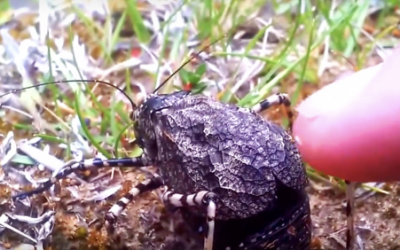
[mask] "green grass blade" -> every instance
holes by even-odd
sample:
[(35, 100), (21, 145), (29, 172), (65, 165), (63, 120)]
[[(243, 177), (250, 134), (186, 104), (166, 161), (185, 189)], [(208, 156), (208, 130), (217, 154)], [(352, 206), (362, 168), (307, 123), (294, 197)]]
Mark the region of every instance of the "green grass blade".
[(137, 4), (138, 5), (136, 0), (126, 0), (127, 8), (128, 15), (131, 21), (132, 26), (139, 41), (143, 43), (147, 43), (150, 39), (150, 35), (149, 32), (145, 26), (143, 22), (143, 18), (142, 18), (141, 14), (137, 8)]

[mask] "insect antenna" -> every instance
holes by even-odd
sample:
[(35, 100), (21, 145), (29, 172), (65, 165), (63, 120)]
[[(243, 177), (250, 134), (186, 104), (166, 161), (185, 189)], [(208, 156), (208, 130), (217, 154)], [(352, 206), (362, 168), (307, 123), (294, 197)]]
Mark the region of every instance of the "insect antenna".
[(172, 74), (167, 77), (153, 92), (154, 93), (155, 93), (159, 90), (175, 75), (184, 67), (194, 59), (200, 56), (200, 54), (210, 47), (215, 44), (219, 41), (228, 36), (228, 34), (223, 34), (225, 35), (221, 36), (212, 42), (205, 46), (199, 51), (197, 52), (193, 55), (176, 69)]
[[(112, 83), (101, 80), (93, 79), (83, 79), (81, 80), (66, 80), (54, 81), (43, 83), (38, 84), (31, 86), (21, 88), (17, 88), (7, 92), (0, 95), (0, 98), (13, 93), (17, 93), (25, 90), (38, 87), (52, 84), (63, 83), (97, 83), (107, 85), (116, 89), (122, 93), (129, 101), (132, 107), (132, 111), (138, 107), (134, 102), (124, 90), (112, 84)], [(204, 47), (193, 55), (187, 60), (182, 64), (157, 87), (152, 93), (156, 93), (174, 76), (183, 68), (194, 59), (200, 56), (200, 54), (224, 38), (229, 36), (233, 32), (235, 31), (235, 28), (232, 28), (231, 31), (226, 33)], [(255, 18), (254, 16), (243, 23), (242, 24), (249, 22)], [(0, 102), (0, 108), (2, 107), (3, 103)]]
[[(76, 83), (80, 82), (85, 83), (97, 83), (106, 85), (114, 88), (121, 92), (129, 101), (132, 107), (134, 110), (137, 106), (125, 91), (109, 82), (93, 79), (86, 79), (84, 80), (64, 80), (48, 82), (22, 88), (17, 88), (0, 95), (0, 99), (1, 98), (9, 94), (16, 93), (29, 89), (52, 84), (63, 83)], [(2, 103), (0, 103), (0, 108), (2, 107)]]
[[(25, 90), (47, 85), (61, 83), (97, 83), (107, 85), (116, 89), (122, 93), (129, 101), (133, 109), (137, 109), (137, 105), (134, 102), (124, 90), (116, 86), (109, 82), (104, 81), (95, 79), (84, 79), (82, 80), (66, 80), (54, 81), (43, 83), (38, 84), (31, 86), (21, 88), (17, 88), (7, 92), (0, 95), (0, 99), (1, 98), (10, 94), (17, 93)], [(209, 44), (205, 46), (199, 51), (197, 52), (186, 61), (176, 70), (163, 81), (152, 93), (155, 93), (162, 87), (177, 73), (184, 67), (203, 52), (210, 47), (227, 36), (227, 33)], [(0, 103), (0, 108), (2, 107), (3, 103)]]
[[(132, 107), (132, 110), (136, 109), (138, 105), (136, 105), (132, 99), (128, 95), (125, 91), (109, 82), (101, 80), (93, 79), (85, 79), (81, 80), (66, 80), (54, 81), (43, 83), (38, 84), (31, 86), (21, 88), (17, 88), (7, 92), (0, 95), (0, 98), (13, 93), (17, 93), (25, 90), (38, 87), (52, 84), (63, 83), (79, 83), (77, 82), (86, 83), (97, 83), (107, 85), (116, 89), (122, 93), (129, 101)], [(229, 35), (236, 29), (232, 27), (231, 31), (221, 36), (212, 42), (205, 46), (199, 51), (197, 52), (182, 64), (157, 87), (152, 93), (156, 93), (174, 76), (183, 68), (194, 59), (200, 56), (200, 54), (209, 48), (216, 43)], [(255, 17), (249, 19), (242, 24), (249, 22), (255, 18)], [(0, 108), (2, 107), (3, 103), (0, 103)]]
[(199, 51), (197, 52), (193, 55), (186, 61), (182, 64), (170, 75), (153, 91), (153, 94), (158, 92), (157, 91), (159, 90), (175, 75), (184, 67), (194, 59), (198, 57), (199, 57), (200, 54), (213, 45), (220, 41), (224, 38), (229, 36), (241, 25), (243, 25), (255, 19), (257, 17), (252, 17), (247, 20), (239, 25), (235, 25), (235, 26), (231, 28), (231, 30), (218, 38), (212, 42), (205, 46)]

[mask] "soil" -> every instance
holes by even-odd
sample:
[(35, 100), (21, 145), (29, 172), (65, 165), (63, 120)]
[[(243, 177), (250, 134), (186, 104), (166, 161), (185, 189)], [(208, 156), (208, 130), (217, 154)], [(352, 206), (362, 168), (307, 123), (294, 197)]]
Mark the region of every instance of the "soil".
[[(144, 178), (143, 173), (130, 172), (121, 174), (114, 173), (113, 183), (121, 182), (121, 176), (124, 180), (123, 188), (108, 200), (96, 203), (90, 202), (86, 203), (80, 202), (74, 203), (64, 190), (60, 193), (61, 200), (47, 206), (52, 207), (57, 203), (57, 211), (54, 231), (44, 249), (57, 249), (61, 250), (80, 249), (111, 249), (182, 250), (202, 250), (202, 238), (188, 229), (179, 214), (167, 211), (159, 200), (157, 192), (148, 193), (140, 197), (130, 204), (123, 214), (119, 217), (117, 229), (112, 236), (108, 235), (104, 227), (100, 230), (96, 228), (96, 222), (88, 227), (88, 222), (96, 218), (101, 218), (110, 207), (114, 203), (133, 185)], [(384, 188), (392, 193), (388, 195), (375, 194), (367, 199), (358, 201), (356, 207), (356, 223), (359, 235), (365, 246), (364, 250), (391, 250), (400, 249), (398, 209), (400, 204), (400, 200), (398, 194), (400, 190), (398, 184), (387, 184)], [(312, 211), (313, 233), (312, 249), (340, 250), (344, 249), (346, 221), (344, 201), (344, 195), (342, 191), (318, 186), (312, 182), (308, 189)], [(21, 237), (17, 237), (8, 231), (1, 236), (3, 247), (16, 247), (12, 249), (20, 249)], [(33, 202), (39, 202), (39, 198), (34, 198)], [(105, 175), (105, 179), (110, 180), (109, 175)], [(81, 191), (87, 187), (80, 187)]]
[[(356, 202), (355, 219), (359, 237), (364, 245), (364, 250), (391, 250), (400, 249), (400, 241), (399, 237), (400, 233), (398, 214), (399, 201), (398, 192), (398, 184), (391, 184), (386, 186), (394, 192), (388, 195), (379, 194), (375, 194), (367, 199)], [(310, 195), (314, 233), (316, 249), (336, 249), (338, 250), (345, 249), (344, 245), (346, 238), (345, 233), (346, 223), (345, 206), (343, 193), (337, 194), (331, 190), (318, 192), (310, 189)], [(321, 247), (317, 248), (319, 243), (321, 243)], [(363, 248), (357, 247), (355, 249), (361, 249)]]

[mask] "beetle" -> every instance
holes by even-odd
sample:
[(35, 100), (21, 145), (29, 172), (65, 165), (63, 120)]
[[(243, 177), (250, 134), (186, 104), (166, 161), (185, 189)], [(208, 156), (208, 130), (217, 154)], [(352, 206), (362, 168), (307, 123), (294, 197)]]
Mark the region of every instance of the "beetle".
[[(338, 80), (312, 94), (298, 106), (299, 115), (294, 123), (293, 133), (299, 149), (305, 161), (309, 163), (312, 167), (324, 173), (347, 180), (347, 207), (346, 211), (348, 219), (347, 240), (346, 250), (353, 249), (355, 235), (353, 223), (353, 191), (355, 183), (366, 182), (391, 182), (400, 180), (400, 115), (400, 86), (399, 82), (400, 74), (398, 69), (400, 54), (400, 47), (397, 47), (392, 54), (384, 62), (359, 71)], [(383, 101), (389, 105), (390, 109), (382, 109), (380, 105)]]
[[(88, 159), (81, 162), (70, 162), (56, 175), (36, 189), (12, 196), (15, 200), (43, 192), (61, 179), (76, 171), (105, 167), (136, 167), (155, 166), (158, 170), (152, 177), (138, 184), (112, 206), (105, 216), (105, 220), (110, 230), (115, 227), (118, 217), (131, 201), (139, 195), (163, 187), (167, 187), (162, 196), (163, 202), (172, 207), (179, 208), (192, 222), (202, 218), (206, 223), (191, 223), (194, 229), (201, 230), (204, 235), (204, 249), (247, 249), (306, 250), (310, 248), (311, 234), (311, 225), (309, 201), (305, 191), (308, 181), (303, 162), (290, 134), (282, 127), (264, 119), (259, 113), (276, 105), (283, 105), (287, 108), (290, 122), (293, 116), (290, 111), (290, 101), (287, 94), (275, 94), (251, 108), (243, 108), (232, 104), (222, 103), (203, 95), (194, 95), (186, 91), (179, 91), (168, 94), (158, 94), (157, 91), (169, 78), (144, 100), (140, 105), (136, 105), (122, 90), (108, 82), (93, 80), (84, 80), (79, 82), (96, 82), (111, 86), (119, 90), (127, 96), (133, 108), (131, 118), (134, 122), (134, 129), (137, 145), (144, 151), (141, 156), (132, 158), (98, 159)], [(214, 240), (215, 231), (219, 236)], [(198, 56), (201, 51), (192, 57)], [(192, 59), (189, 59), (181, 68)]]

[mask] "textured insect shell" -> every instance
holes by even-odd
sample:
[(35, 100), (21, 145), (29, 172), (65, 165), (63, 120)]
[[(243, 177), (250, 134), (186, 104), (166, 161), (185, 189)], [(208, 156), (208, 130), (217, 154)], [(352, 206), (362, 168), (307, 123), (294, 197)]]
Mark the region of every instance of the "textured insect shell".
[(136, 140), (139, 146), (140, 147), (145, 150), (145, 157), (148, 162), (152, 162), (157, 156), (157, 152), (156, 137), (154, 127), (156, 121), (153, 121), (155, 112), (171, 107), (175, 103), (183, 98), (184, 96), (189, 94), (189, 92), (181, 91), (170, 94), (153, 94), (149, 95), (138, 109), (134, 111), (134, 131)]
[[(265, 120), (257, 114), (247, 109), (215, 101), (208, 97), (201, 95), (192, 95), (181, 92), (176, 92), (168, 95), (153, 96), (148, 99), (138, 113), (138, 123), (135, 129), (138, 136), (142, 136), (144, 143), (144, 152), (158, 169), (159, 173), (168, 187), (178, 193), (186, 195), (205, 190), (215, 192), (218, 196), (218, 210), (216, 219), (231, 219), (246, 218), (269, 209), (273, 209), (276, 198), (276, 177), (285, 185), (296, 190), (304, 188), (307, 183), (305, 171), (299, 154), (289, 135), (279, 126)], [(193, 212), (204, 215), (204, 208), (193, 208)]]

